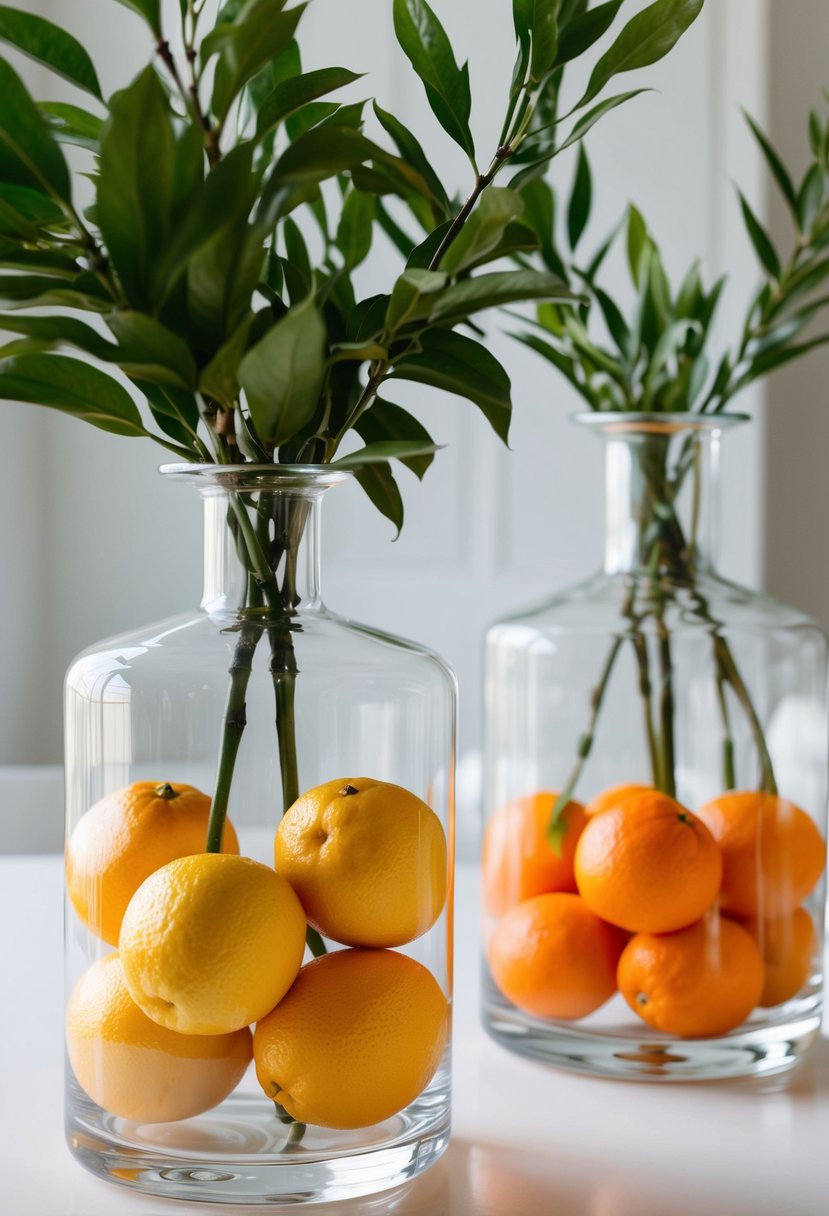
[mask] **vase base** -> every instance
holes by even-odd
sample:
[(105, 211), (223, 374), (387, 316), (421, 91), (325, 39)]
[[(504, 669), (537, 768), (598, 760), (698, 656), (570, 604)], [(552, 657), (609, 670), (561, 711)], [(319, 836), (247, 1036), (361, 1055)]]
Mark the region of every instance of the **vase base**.
[(601, 1077), (657, 1082), (708, 1081), (772, 1075), (793, 1068), (820, 1034), (821, 1008), (819, 996), (789, 1003), (790, 1016), (754, 1025), (750, 1023), (739, 1030), (717, 1038), (681, 1039), (645, 1029), (645, 1034), (620, 1026), (590, 1029), (543, 1022), (521, 1013), (506, 1002), (487, 983), (481, 1012), (484, 1029), (497, 1043), (516, 1054), (566, 1070)]
[(109, 1114), (87, 1099), (72, 1078), (66, 1123), (67, 1144), (80, 1164), (97, 1176), (139, 1192), (162, 1197), (221, 1204), (286, 1206), (358, 1198), (405, 1185), (435, 1163), (447, 1148), (450, 1130), (448, 1087), (432, 1085), (416, 1102), (380, 1126), (349, 1133), (309, 1127), (301, 1145), (286, 1149), (286, 1128), (267, 1112), (263, 1116), (261, 1099), (235, 1096), (209, 1114), (177, 1124), (136, 1125)]

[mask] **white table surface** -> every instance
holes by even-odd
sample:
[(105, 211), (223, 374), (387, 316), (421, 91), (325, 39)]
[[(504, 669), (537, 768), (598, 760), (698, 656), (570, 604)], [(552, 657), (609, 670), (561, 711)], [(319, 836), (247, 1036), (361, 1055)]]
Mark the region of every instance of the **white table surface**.
[[(305, 1206), (304, 1213), (334, 1216), (380, 1213), (410, 1216), (823, 1216), (829, 1209), (829, 1041), (821, 1039), (803, 1065), (783, 1080), (657, 1085), (582, 1078), (524, 1061), (499, 1048), (483, 1034), (477, 1019), (477, 877), (472, 867), (461, 867), (457, 889), (454, 1135), (445, 1157), (414, 1183), (367, 1201)], [(64, 1144), (62, 1121), (62, 866), (58, 857), (5, 857), (0, 864), (0, 1216), (206, 1216), (267, 1210), (157, 1200), (122, 1190), (92, 1176), (75, 1163)]]

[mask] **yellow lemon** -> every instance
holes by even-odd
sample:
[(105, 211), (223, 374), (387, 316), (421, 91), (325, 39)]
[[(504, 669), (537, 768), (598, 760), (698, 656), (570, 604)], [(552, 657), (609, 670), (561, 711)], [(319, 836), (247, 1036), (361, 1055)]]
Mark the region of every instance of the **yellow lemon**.
[(117, 953), (96, 962), (78, 981), (68, 1003), (66, 1025), (68, 1055), (77, 1081), (92, 1100), (115, 1115), (138, 1122), (166, 1122), (189, 1118), (215, 1106), (226, 1098), (240, 1081), (251, 1058), (252, 1038), (247, 1028), (226, 1035), (184, 1036), (157, 1025), (140, 1010), (127, 991)]
[(419, 797), (399, 786), (366, 778), (344, 778), (315, 787), (302, 795), (285, 813), (275, 837), (275, 868), (296, 890), (310, 923), (325, 936), (351, 946), (387, 947), (405, 944), (429, 930), (445, 904), (447, 885), (447, 849), (444, 831), (436, 814)]
[[(87, 811), (74, 829), (66, 850), (66, 883), (68, 896), (79, 917), (93, 933), (112, 945), (117, 945), (122, 917), (131, 897), (147, 876), (173, 859), (204, 851), (211, 798), (191, 786), (178, 783), (142, 781), (106, 796)], [(222, 839), (223, 852), (238, 854), (239, 848), (234, 826), (227, 820)]]
[(392, 1116), (413, 1101), (433, 1078), (446, 1045), (449, 1026), (449, 1004), (433, 975), (419, 963), (394, 951), (350, 949), (327, 955), (305, 966), (282, 1002), (257, 1025), (254, 1036), (254, 1056), (258, 1080), (267, 1096), (278, 1102), (296, 1121), (341, 1129), (370, 1126)]
[(121, 928), (120, 951), (126, 984), (134, 1000), (153, 1021), (183, 1034), (226, 1034), (258, 1020), (273, 1008), (290, 987), (300, 967), (304, 951), (306, 923), (301, 905), (288, 883), (268, 867), (248, 858), (218, 854), (202, 854), (172, 861), (145, 880), (129, 903)]

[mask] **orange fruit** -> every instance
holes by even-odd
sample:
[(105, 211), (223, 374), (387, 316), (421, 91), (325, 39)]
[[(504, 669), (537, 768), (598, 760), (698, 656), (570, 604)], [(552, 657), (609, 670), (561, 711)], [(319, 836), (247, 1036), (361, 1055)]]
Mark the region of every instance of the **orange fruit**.
[(301, 905), (288, 883), (270, 868), (248, 858), (221, 854), (201, 854), (172, 861), (149, 877), (136, 892), (125, 913), (120, 936), (120, 953), (126, 984), (134, 1001), (153, 1020), (179, 1033), (201, 1035), (229, 1033), (258, 1020), (271, 1010), (290, 988), (300, 968), (304, 952), (306, 924)]
[(448, 1040), (449, 1005), (437, 981), (427, 969), (409, 957), (387, 950), (348, 949), (324, 956), (304, 966), (287, 996), (255, 1027), (254, 1054), (257, 1077), (266, 1095), (280, 1104), (296, 1121), (341, 1129), (366, 1127), (383, 1121), (410, 1104), (422, 1092), (437, 1070)]
[(274, 849), (275, 869), (290, 883), (300, 899), (309, 922), (325, 937), (352, 946), (385, 947), (406, 944), (424, 933), (435, 923), (445, 904), (447, 888), (447, 850), (445, 834), (437, 815), (425, 802), (401, 786), (365, 778), (341, 778), (306, 791), (286, 812), (276, 833)]
[(616, 990), (616, 967), (624, 945), (624, 937), (617, 929), (599, 919), (577, 894), (550, 893), (537, 896), (510, 909), (497, 924), (489, 940), (487, 955), (493, 979), (505, 996), (521, 1010), (541, 1018), (575, 1019), (587, 1016), (607, 1001)]
[(611, 809), (622, 802), (630, 795), (653, 792), (653, 786), (631, 783), (623, 783), (609, 787), (598, 794), (585, 805), (585, 812), (588, 817), (602, 813), (606, 810)]
[(619, 961), (618, 974), (619, 989), (632, 1010), (652, 1028), (681, 1037), (703, 1037), (722, 1034), (740, 1025), (759, 1002), (764, 982), (763, 962), (758, 947), (747, 931), (733, 921), (713, 914), (678, 932), (662, 935), (640, 933), (628, 943)]
[(765, 981), (759, 1004), (765, 1007), (781, 1004), (795, 996), (805, 984), (811, 972), (816, 940), (815, 925), (808, 911), (801, 907), (791, 915), (762, 921), (754, 920), (743, 922), (743, 926), (757, 943), (764, 963)]
[(576, 891), (573, 863), (576, 844), (586, 821), (584, 808), (575, 801), (568, 802), (562, 813), (566, 829), (559, 854), (547, 838), (547, 829), (558, 794), (552, 791), (543, 791), (511, 801), (497, 810), (486, 827), (483, 843), (483, 885), (486, 910), (496, 918), (517, 904), (542, 893)]
[(825, 866), (826, 844), (810, 816), (794, 804), (776, 795), (753, 791), (726, 793), (702, 806), (698, 813), (718, 842), (723, 853), (722, 910), (739, 916), (773, 918), (790, 914), (813, 890)]
[(252, 1038), (247, 1027), (225, 1035), (184, 1036), (160, 1026), (143, 1013), (128, 994), (118, 954), (111, 954), (92, 965), (76, 983), (67, 1007), (66, 1036), (68, 1055), (77, 1081), (92, 1100), (115, 1115), (141, 1123), (165, 1122), (190, 1118), (218, 1104), (233, 1091), (243, 1075), (252, 1056)]
[[(117, 945), (122, 917), (131, 897), (148, 876), (171, 860), (204, 851), (211, 798), (187, 784), (143, 781), (106, 796), (87, 811), (73, 831), (66, 850), (66, 884), (68, 896), (79, 917), (90, 930), (111, 945)], [(228, 820), (225, 825), (222, 844), (223, 852), (239, 854), (239, 846), (234, 828)]]
[(720, 849), (704, 824), (675, 800), (654, 790), (628, 796), (623, 802), (589, 819), (577, 845), (574, 866), (578, 891), (594, 913), (606, 921), (633, 932), (665, 933), (675, 931), (699, 919), (717, 898), (722, 872)]

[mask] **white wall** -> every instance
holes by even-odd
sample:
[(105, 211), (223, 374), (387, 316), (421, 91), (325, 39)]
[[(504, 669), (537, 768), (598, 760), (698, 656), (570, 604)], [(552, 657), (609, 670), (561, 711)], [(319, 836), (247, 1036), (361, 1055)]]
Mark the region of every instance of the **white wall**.
[[(439, 442), (447, 444), (422, 487), (403, 472), (408, 522), (398, 543), (355, 486), (342, 490), (327, 525), (327, 599), (337, 610), (432, 644), (454, 663), (462, 685), (462, 750), (476, 747), (479, 727), (480, 642), (487, 623), (588, 573), (600, 557), (601, 473), (597, 441), (570, 428), (567, 417), (579, 404), (542, 363), (501, 336), (502, 322), (492, 319), (493, 344), (512, 370), (516, 410), (511, 453), (503, 451), (471, 404), (411, 386), (396, 398), (416, 410)], [(5, 710), (0, 717), (0, 763), (44, 763), (60, 759), (61, 675), (74, 652), (96, 639), (183, 608), (199, 599), (198, 505), (184, 489), (162, 485), (154, 470), (164, 456), (147, 442), (119, 439), (35, 407), (6, 405), (6, 475), (0, 482), (5, 553), (0, 576), (6, 631), (2, 676)], [(609, 117), (590, 142), (601, 195), (590, 237), (597, 243), (631, 198), (647, 212), (677, 274), (698, 254), (711, 277), (729, 265), (744, 282), (748, 265), (729, 179), (736, 177), (756, 199), (757, 161), (736, 109), (742, 103), (763, 119), (766, 105), (766, 0), (710, 0), (703, 18), (667, 62), (646, 75), (658, 90)], [(388, 5), (374, 0), (313, 0), (305, 30), (309, 66), (338, 60), (373, 73), (364, 88), (412, 123), (435, 148), (435, 163), (459, 189), (468, 186), (460, 159), (427, 116), (419, 87), (392, 42)], [(511, 65), (500, 57), (512, 34), (508, 0), (434, 0), (461, 54), (470, 54), (478, 109), (476, 127), (481, 147), (495, 145), (500, 101)], [(735, 577), (756, 584), (762, 576), (762, 430), (759, 426), (730, 440), (725, 464), (732, 517), (723, 562)], [(112, 88), (127, 62), (141, 64), (141, 25), (112, 1), (40, 0), (39, 10), (66, 23), (86, 41), (100, 66), (105, 88)], [(370, 278), (383, 281), (392, 263), (385, 256), (367, 269)], [(790, 14), (805, 0), (791, 0)]]

